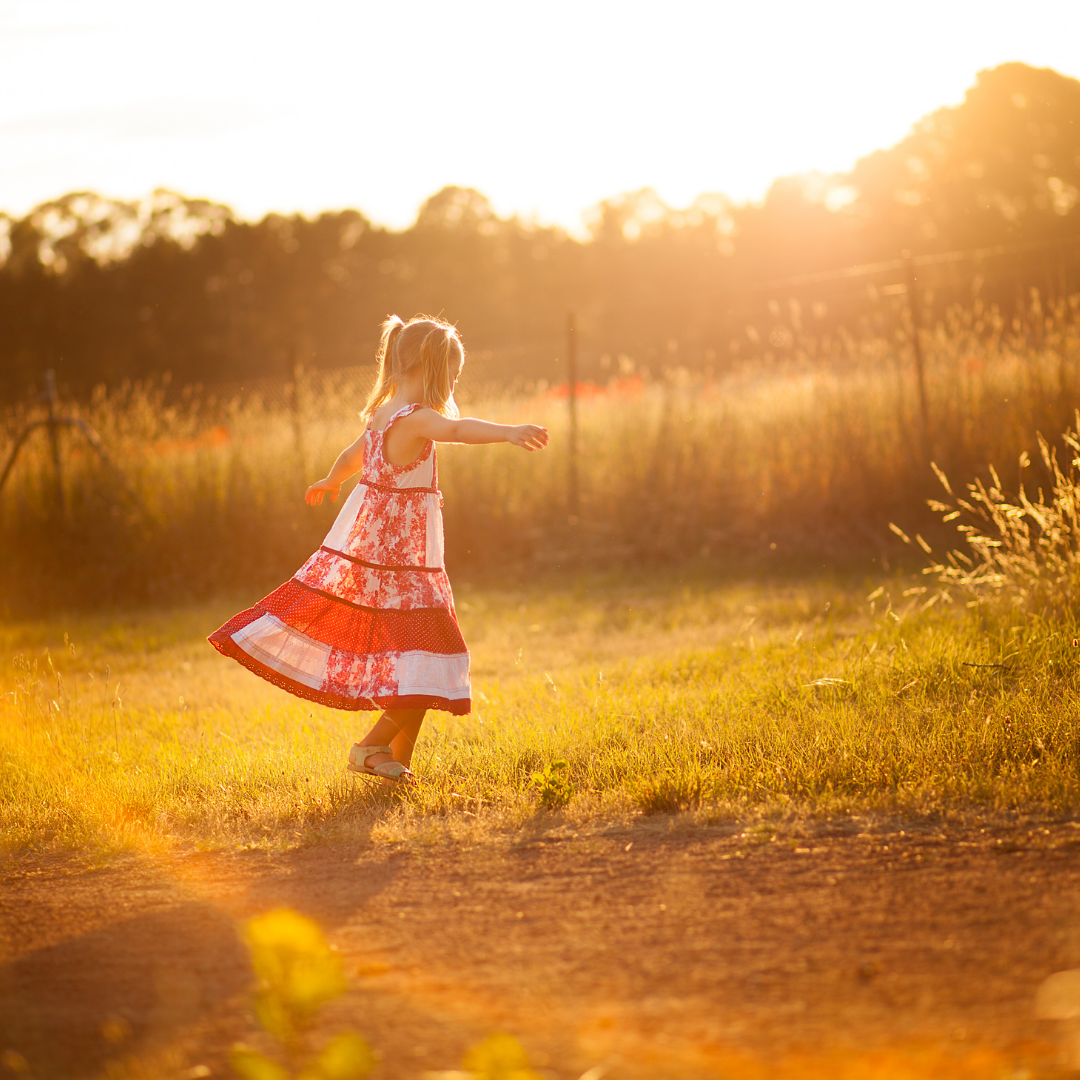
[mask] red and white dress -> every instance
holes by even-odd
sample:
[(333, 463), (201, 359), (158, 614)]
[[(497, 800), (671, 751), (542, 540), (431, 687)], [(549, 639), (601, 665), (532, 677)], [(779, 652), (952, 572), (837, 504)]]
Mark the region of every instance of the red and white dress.
[(443, 527), (435, 447), (431, 441), (422, 455), (408, 466), (394, 466), (383, 458), (385, 435), (396, 421), (423, 406), (414, 403), (394, 413), (381, 431), (365, 431), (363, 472), (319, 550), (289, 580), (251, 608), (234, 617), (208, 638), (215, 648), (266, 679), (298, 696), (344, 710), (437, 709), (463, 715), (471, 710), (470, 658), (456, 618), (451, 589), (444, 567)]

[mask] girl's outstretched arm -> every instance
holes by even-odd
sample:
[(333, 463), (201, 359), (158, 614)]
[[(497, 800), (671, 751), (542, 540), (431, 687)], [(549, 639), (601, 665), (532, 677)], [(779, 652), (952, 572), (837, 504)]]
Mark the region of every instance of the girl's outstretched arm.
[(340, 453), (327, 477), (312, 484), (306, 491), (305, 500), (308, 505), (321, 505), (324, 494), (329, 493), (332, 501), (336, 502), (343, 482), (362, 468), (364, 453), (364, 436), (362, 436)]
[(507, 442), (530, 451), (543, 449), (548, 443), (548, 433), (546, 428), (533, 424), (507, 425), (471, 418), (450, 419), (429, 408), (423, 408), (400, 420), (397, 426), (410, 437), (447, 443), (484, 444)]

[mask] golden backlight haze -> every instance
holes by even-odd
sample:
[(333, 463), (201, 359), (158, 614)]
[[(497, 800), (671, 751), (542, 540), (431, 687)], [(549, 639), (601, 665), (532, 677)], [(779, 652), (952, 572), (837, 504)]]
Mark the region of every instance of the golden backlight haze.
[(10, 0), (0, 4), (0, 208), (19, 215), (46, 199), (81, 188), (133, 198), (160, 186), (225, 202), (244, 216), (356, 206), (378, 222), (402, 228), (425, 198), (448, 183), (476, 187), (504, 214), (515, 212), (578, 229), (582, 210), (619, 191), (651, 186), (671, 205), (686, 205), (701, 191), (722, 191), (736, 200), (761, 197), (775, 177), (812, 170), (847, 171), (863, 154), (899, 141), (919, 116), (960, 100), (978, 71), (1014, 59), (1080, 76), (1080, 5), (1062, 1), (1015, 4), (910, 2), (902, 6), (850, 3), (489, 3), (252, 3), (193, 1), (180, 5)]
[[(1080, 3), (533, 2), (0, 0), (0, 1078), (183, 1078), (713, 1080), (1049, 1080), (1080, 1064), (1080, 51)], [(383, 320), (421, 311), (455, 325), (467, 360), (442, 332), (395, 330), (385, 406), (365, 429)], [(418, 781), (389, 790), (354, 771), (387, 744)], [(387, 416), (402, 404), (398, 436), (449, 441), (400, 467)], [(421, 414), (456, 373), (455, 396), (463, 424)]]

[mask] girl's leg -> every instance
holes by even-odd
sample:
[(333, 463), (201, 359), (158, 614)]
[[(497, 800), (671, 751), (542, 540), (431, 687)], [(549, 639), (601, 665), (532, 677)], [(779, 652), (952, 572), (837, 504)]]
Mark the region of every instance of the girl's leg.
[(395, 719), (400, 725), (400, 732), (390, 743), (395, 759), (406, 766), (410, 766), (412, 757), (422, 724), (426, 715), (426, 710), (395, 710), (394, 715)]
[(368, 766), (372, 767), (393, 760), (409, 766), (422, 723), (426, 714), (426, 710), (413, 710), (401, 709), (384, 711), (368, 734), (359, 742), (360, 746), (379, 745), (389, 745), (393, 751), (393, 757), (384, 753), (371, 755), (367, 760)]

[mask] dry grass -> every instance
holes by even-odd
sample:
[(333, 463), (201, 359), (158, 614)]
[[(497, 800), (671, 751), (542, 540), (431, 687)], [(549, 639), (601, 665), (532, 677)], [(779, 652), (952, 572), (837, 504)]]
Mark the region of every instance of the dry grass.
[[(513, 448), (445, 447), (440, 456), (450, 565), (453, 572), (526, 571), (542, 566), (674, 565), (743, 556), (806, 566), (887, 559), (894, 551), (887, 524), (894, 520), (937, 541), (926, 499), (940, 494), (930, 458), (954, 478), (989, 478), (989, 465), (1014, 462), (1026, 451), (1040, 469), (1036, 433), (1062, 432), (1080, 401), (1080, 334), (1075, 303), (1046, 314), (1034, 306), (1028, 323), (1005, 327), (992, 311), (957, 311), (926, 340), (929, 431), (923, 436), (910, 353), (905, 343), (879, 338), (821, 340), (783, 366), (766, 356), (710, 378), (674, 368), (648, 382), (631, 373), (581, 401), (581, 520), (567, 524), (566, 400), (551, 392), (468, 400), (470, 368), (464, 377), (468, 411), (497, 419), (542, 421), (554, 432), (550, 451), (529, 456)], [(226, 584), (268, 589), (301, 563), (328, 527), (334, 508), (308, 509), (300, 497), (306, 484), (326, 471), (339, 449), (354, 438), (367, 375), (340, 373), (304, 386), (295, 416), (282, 396), (254, 390), (217, 403), (199, 394), (178, 395), (171, 406), (161, 390), (131, 388), (98, 397), (84, 410), (119, 464), (119, 476), (72, 441), (66, 459), (67, 517), (57, 517), (51, 460), (43, 437), (20, 462), (0, 500), (0, 592), (12, 611), (214, 595)]]
[[(1052, 614), (1076, 610), (1080, 580), (1080, 410), (1071, 429), (1064, 432), (1061, 440), (1070, 459), (1063, 465), (1057, 452), (1040, 433), (1038, 438), (1040, 457), (1048, 485), (1033, 492), (1023, 480), (1032, 463), (1025, 451), (1017, 462), (1020, 477), (1015, 494), (1010, 493), (992, 466), (989, 485), (977, 480), (968, 484), (964, 497), (956, 497), (945, 474), (938, 475), (951, 502), (931, 501), (930, 507), (943, 515), (943, 522), (957, 521), (956, 527), (966, 542), (962, 548), (949, 552), (944, 562), (933, 562), (923, 573), (935, 574), (942, 589), (938, 596), (951, 600), (953, 590), (971, 597), (969, 607), (985, 601), (1009, 601), (1015, 608)], [(894, 525), (894, 530), (910, 545), (911, 539)], [(918, 536), (917, 540), (929, 555), (930, 547)]]

